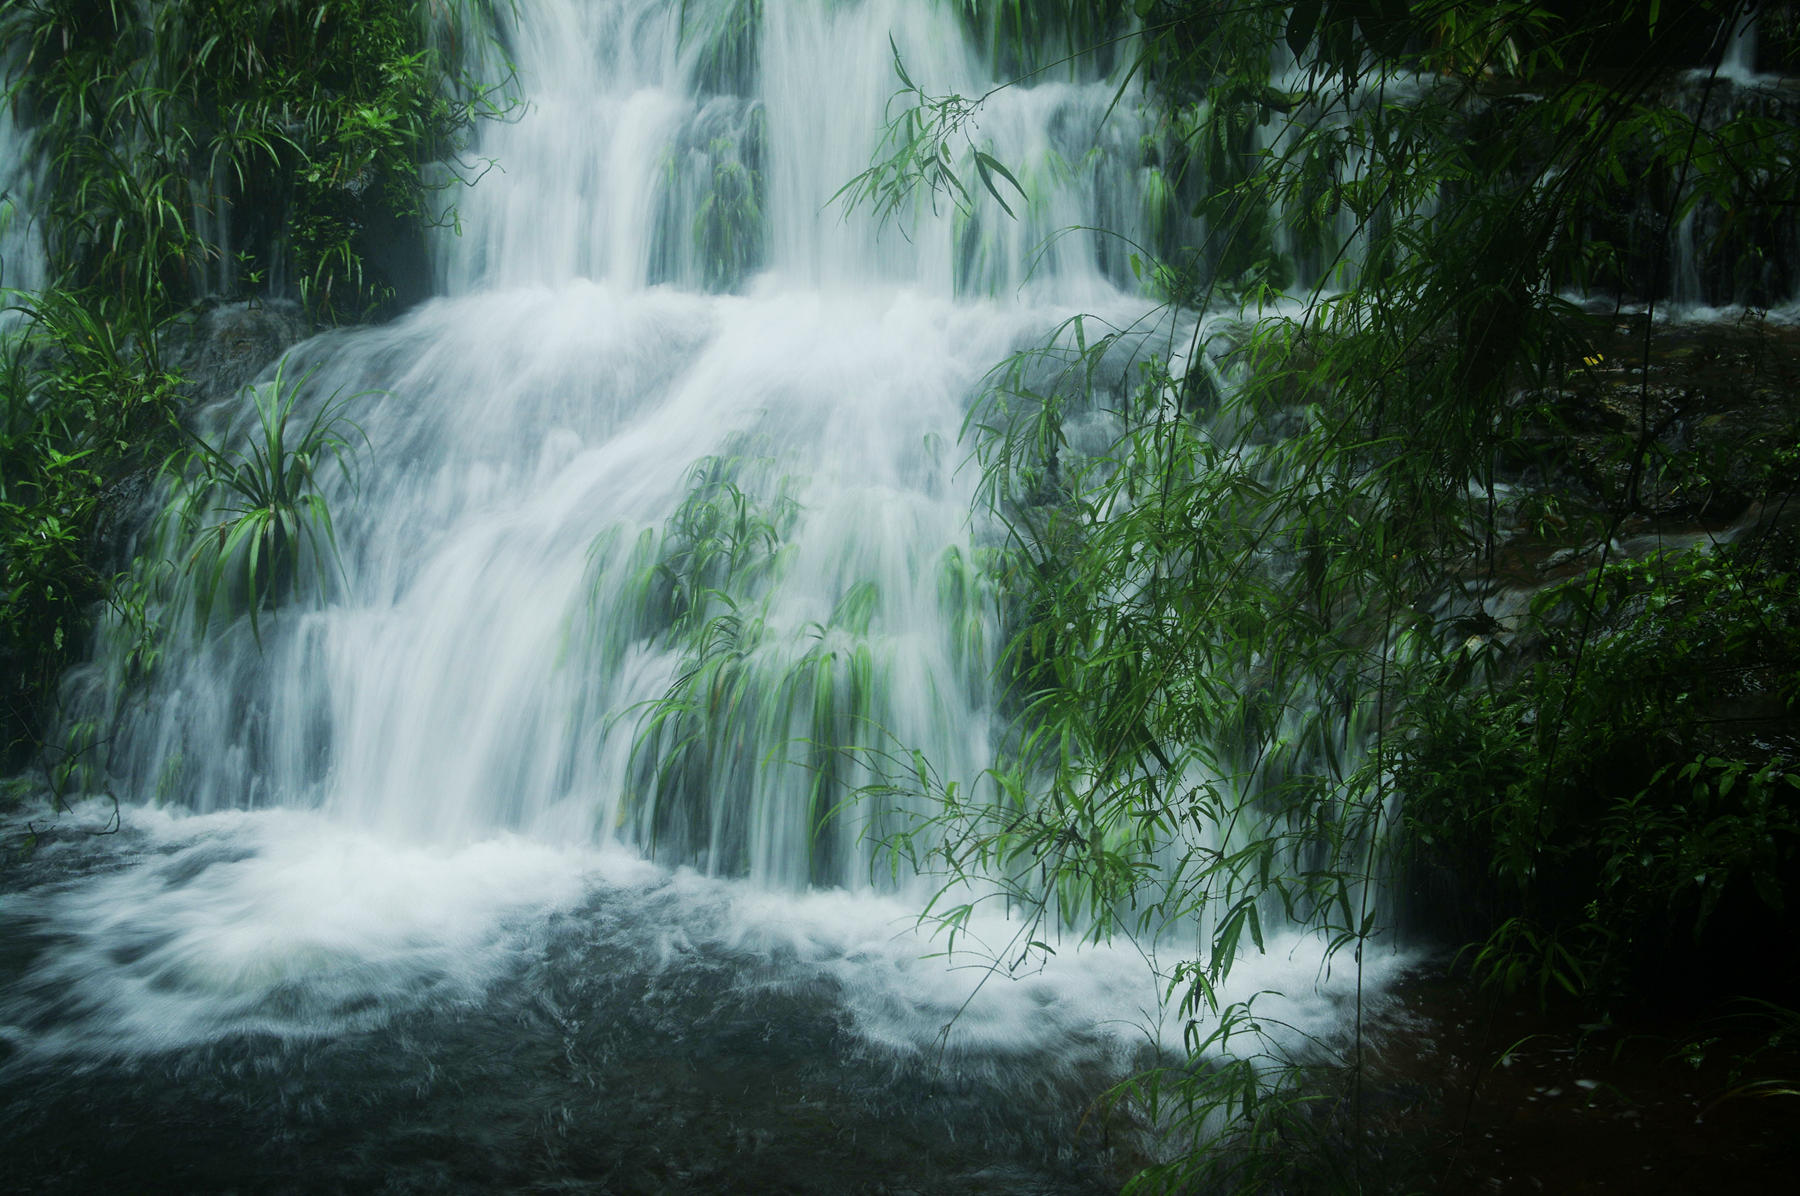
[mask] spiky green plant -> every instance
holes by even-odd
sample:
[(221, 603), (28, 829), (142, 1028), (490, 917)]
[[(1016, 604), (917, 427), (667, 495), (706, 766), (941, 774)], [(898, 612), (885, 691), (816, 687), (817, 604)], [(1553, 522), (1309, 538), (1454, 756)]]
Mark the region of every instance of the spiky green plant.
[(303, 427), (294, 424), (295, 411), (313, 371), (289, 380), (284, 358), (270, 383), (252, 390), (257, 425), (244, 449), (236, 451), (214, 445), (190, 431), (187, 457), (196, 471), (180, 500), (183, 520), (192, 538), (185, 565), (194, 582), (194, 612), (200, 627), (206, 627), (223, 602), (248, 613), (253, 634), (260, 640), (260, 612), (277, 608), (299, 579), (303, 563), (310, 560), (321, 588), (329, 585), (333, 568), (341, 568), (330, 510), (320, 488), (320, 472), (329, 464), (349, 475), (354, 465), (355, 441), (368, 439), (346, 413), (346, 406), (369, 392), (343, 396), (337, 391), (318, 405)]

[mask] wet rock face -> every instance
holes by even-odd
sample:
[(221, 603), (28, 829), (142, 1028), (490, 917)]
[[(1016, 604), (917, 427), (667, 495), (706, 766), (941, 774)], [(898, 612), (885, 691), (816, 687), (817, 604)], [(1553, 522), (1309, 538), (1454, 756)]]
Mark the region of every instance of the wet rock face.
[[(315, 331), (298, 304), (287, 301), (221, 304), (177, 318), (161, 331), (158, 344), (161, 367), (187, 379), (183, 389), (192, 408), (232, 397), (255, 380), (293, 346)], [(142, 530), (147, 498), (153, 493), (161, 459), (150, 453), (103, 492), (89, 547), (90, 557), (108, 572), (129, 570), (137, 533)]]
[(1785, 455), (1800, 439), (1800, 329), (1747, 314), (1742, 318), (1658, 325), (1646, 336), (1642, 315), (1596, 321), (1587, 358), (1569, 369), (1559, 385), (1521, 396), (1522, 434), (1512, 450), (1507, 479), (1518, 488), (1510, 540), (1541, 558), (1586, 540), (1617, 519), (1616, 535), (1717, 533), (1758, 516), (1761, 502), (1781, 481)]
[(230, 397), (252, 381), (286, 351), (314, 331), (298, 304), (287, 301), (269, 301), (255, 304), (234, 303), (217, 306), (173, 323), (163, 334), (161, 349), (164, 367), (180, 373), (190, 380), (190, 395), (198, 405)]

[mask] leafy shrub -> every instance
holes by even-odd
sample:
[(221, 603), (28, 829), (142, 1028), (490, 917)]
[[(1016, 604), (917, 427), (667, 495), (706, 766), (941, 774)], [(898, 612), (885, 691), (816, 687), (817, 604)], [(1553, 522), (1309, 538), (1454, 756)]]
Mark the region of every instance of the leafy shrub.
[(27, 48), (26, 68), (8, 98), (26, 105), (51, 170), (47, 227), (52, 261), (70, 288), (156, 297), (166, 308), (211, 293), (231, 294), (244, 279), (285, 277), (319, 316), (356, 318), (390, 305), (406, 279), (370, 264), (387, 242), (407, 239), (407, 227), (444, 218), (419, 167), (455, 155), (469, 121), (507, 106), (463, 71), (462, 6), (411, 0), (187, 0), (143, 6), (65, 0), (10, 4), (0, 19), (0, 37)]
[(1800, 764), (1787, 744), (1800, 702), (1800, 600), (1793, 575), (1735, 553), (1693, 551), (1612, 567), (1541, 593), (1531, 615), (1542, 641), (1528, 670), (1494, 690), (1450, 690), (1413, 702), (1413, 736), (1395, 742), (1396, 784), (1408, 794), (1405, 823), (1418, 859), (1415, 876), (1439, 908), (1464, 911), (1446, 930), (1486, 939), (1471, 957), (1478, 973), (1502, 986), (1610, 1000), (1628, 990), (1669, 992), (1669, 984), (1642, 985), (1672, 950), (1730, 953), (1745, 920), (1784, 925), (1800, 859)]
[(0, 702), (5, 702), (3, 756), (9, 763), (35, 740), (36, 713), (51, 695), (67, 655), (83, 647), (95, 602), (112, 594), (110, 579), (96, 549), (96, 537), (110, 507), (109, 494), (130, 472), (150, 468), (144, 449), (166, 431), (176, 406), (178, 379), (161, 368), (153, 338), (142, 331), (129, 335), (62, 292), (23, 298), (13, 310), (24, 318), (0, 332)]

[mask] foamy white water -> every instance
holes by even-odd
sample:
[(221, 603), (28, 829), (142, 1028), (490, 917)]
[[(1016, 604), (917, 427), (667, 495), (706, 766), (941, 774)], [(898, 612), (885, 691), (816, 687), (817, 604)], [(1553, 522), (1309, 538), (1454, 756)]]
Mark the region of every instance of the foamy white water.
[[(549, 949), (590, 932), (600, 955), (651, 985), (684, 983), (719, 959), (734, 960), (741, 993), (828, 990), (848, 1032), (868, 1049), (906, 1058), (952, 1057), (978, 1070), (1000, 1059), (1032, 1058), (1059, 1075), (1094, 1066), (1112, 1074), (1182, 1048), (1183, 1021), (1163, 1006), (1164, 986), (1176, 958), (1126, 943), (1067, 948), (1016, 967), (1028, 925), (995, 907), (967, 922), (962, 949), (946, 960), (944, 940), (918, 924), (916, 905), (898, 898), (833, 890), (795, 894), (658, 867), (619, 847), (572, 849), (510, 834), (459, 847), (401, 844), (316, 811), (229, 811), (194, 817), (127, 808), (104, 867), (88, 874), (98, 842), (82, 834), (116, 826), (109, 805), (79, 807), (35, 862), (50, 880), (8, 898), (8, 923), (42, 928), (55, 936), (23, 979), (0, 996), (0, 1042), (24, 1065), (65, 1056), (100, 1060), (182, 1050), (240, 1034), (303, 1042), (342, 1038), (415, 1015), (453, 1016), (480, 1006), (493, 984), (541, 961)], [(1284, 935), (1233, 975), (1232, 993), (1268, 993), (1257, 1008), (1278, 1039), (1294, 1049), (1335, 1036), (1356, 986), (1352, 974), (1321, 975), (1317, 943)], [(1363, 979), (1376, 988), (1397, 961), (1376, 960)]]

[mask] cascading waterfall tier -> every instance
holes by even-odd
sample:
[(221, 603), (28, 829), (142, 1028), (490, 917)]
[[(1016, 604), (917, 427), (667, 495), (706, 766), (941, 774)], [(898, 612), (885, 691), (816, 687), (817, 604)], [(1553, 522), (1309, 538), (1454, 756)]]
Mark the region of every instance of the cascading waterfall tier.
[[(991, 365), (1081, 308), (1136, 322), (1148, 304), (1115, 288), (1120, 267), (1089, 228), (1129, 205), (1141, 169), (1133, 154), (1090, 152), (1097, 131), (1135, 149), (1134, 117), (1108, 112), (1116, 86), (1096, 77), (997, 91), (968, 134), (1012, 167), (1032, 200), (1015, 221), (985, 195), (963, 208), (936, 194), (888, 221), (832, 200), (867, 163), (897, 85), (893, 55), (934, 94), (992, 90), (957, 6), (871, 0), (863, 5), (544, 1), (501, 21), (492, 38), (516, 66), (528, 100), (515, 120), (487, 125), (468, 157), (494, 164), (461, 201), (461, 233), (439, 243), (445, 296), (391, 327), (320, 338), (296, 353), (283, 378), (305, 378), (302, 408), (338, 401), (365, 449), (346, 476), (325, 478), (341, 559), (324, 570), (331, 584), (256, 622), (220, 616), (114, 712), (122, 666), (103, 657), (86, 676), (88, 718), (108, 725), (109, 765), (133, 798), (172, 797), (199, 811), (274, 805), (313, 808), (408, 839), (463, 843), (504, 830), (575, 844), (618, 838), (663, 860), (782, 886), (867, 884), (874, 837), (910, 813), (857, 807), (881, 748), (921, 749), (949, 776), (975, 776), (992, 758), (998, 720), (989, 678), (1000, 638), (961, 427)], [(237, 399), (213, 413), (212, 438), (241, 444), (254, 415)]]

